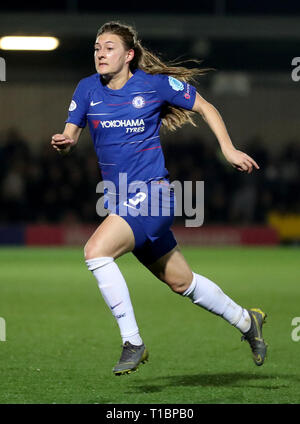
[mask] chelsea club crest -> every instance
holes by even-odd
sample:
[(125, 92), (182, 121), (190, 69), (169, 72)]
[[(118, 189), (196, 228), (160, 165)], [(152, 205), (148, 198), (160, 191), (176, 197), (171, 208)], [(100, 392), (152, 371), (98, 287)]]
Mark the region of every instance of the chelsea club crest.
[(137, 96), (135, 97), (134, 97), (132, 101), (132, 105), (136, 108), (140, 108), (144, 107), (146, 102), (145, 103), (145, 99), (141, 96)]

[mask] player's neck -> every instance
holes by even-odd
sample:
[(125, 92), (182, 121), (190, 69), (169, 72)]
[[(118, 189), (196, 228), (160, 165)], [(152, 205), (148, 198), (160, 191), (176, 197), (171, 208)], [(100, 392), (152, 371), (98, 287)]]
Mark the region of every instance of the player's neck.
[(121, 72), (117, 74), (113, 75), (109, 75), (103, 76), (104, 83), (111, 89), (116, 90), (121, 89), (126, 83), (133, 75), (130, 70), (123, 72)]

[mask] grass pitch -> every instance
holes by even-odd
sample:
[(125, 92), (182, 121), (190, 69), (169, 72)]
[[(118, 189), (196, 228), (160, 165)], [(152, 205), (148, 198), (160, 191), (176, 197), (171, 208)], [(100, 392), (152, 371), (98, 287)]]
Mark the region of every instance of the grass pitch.
[(240, 333), (223, 320), (192, 304), (189, 300), (173, 293), (169, 288), (159, 281), (130, 254), (116, 260), (127, 281), (141, 334), (150, 352), (150, 360), (135, 373), (127, 376), (115, 377), (111, 370), (120, 355), (121, 341), (117, 325), (100, 294), (95, 280), (84, 264), (82, 249), (18, 248), (0, 249), (0, 315), (6, 321), (6, 341), (0, 341), (0, 369), (1, 375), (0, 404), (50, 404), (54, 403), (75, 404), (162, 404), (291, 403), (300, 403), (300, 369), (299, 365), (300, 343), (292, 340), (292, 318), (300, 316), (299, 251), (295, 248), (182, 248), (184, 253), (193, 270), (213, 280), (235, 301), (246, 307), (260, 307), (268, 314), (267, 323), (264, 327), (264, 337), (270, 346), (266, 363), (261, 368), (254, 365), (248, 344), (240, 341)]

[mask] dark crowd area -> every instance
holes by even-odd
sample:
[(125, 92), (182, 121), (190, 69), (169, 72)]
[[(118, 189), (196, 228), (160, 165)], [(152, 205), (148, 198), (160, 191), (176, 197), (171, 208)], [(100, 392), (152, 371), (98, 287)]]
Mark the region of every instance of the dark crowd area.
[[(266, 222), (268, 214), (272, 211), (287, 213), (300, 213), (300, 173), (299, 169), (300, 157), (299, 143), (295, 141), (285, 141), (280, 152), (275, 154), (264, 147), (261, 138), (249, 140), (245, 151), (257, 161), (261, 168), (250, 175), (237, 171), (225, 161), (216, 142), (213, 146), (198, 138), (184, 143), (166, 142), (161, 140), (171, 181), (204, 181), (204, 203), (205, 207), (204, 224), (230, 224), (235, 225), (262, 224)], [(48, 140), (39, 148), (32, 148), (27, 140), (22, 139), (13, 129), (5, 139), (0, 140), (0, 224), (47, 223), (98, 223), (101, 219), (96, 212), (96, 203), (101, 195), (96, 192), (96, 184), (102, 180), (92, 143), (86, 148), (75, 148), (73, 152), (66, 156), (61, 156), (53, 150)], [(176, 217), (176, 223), (185, 218)]]

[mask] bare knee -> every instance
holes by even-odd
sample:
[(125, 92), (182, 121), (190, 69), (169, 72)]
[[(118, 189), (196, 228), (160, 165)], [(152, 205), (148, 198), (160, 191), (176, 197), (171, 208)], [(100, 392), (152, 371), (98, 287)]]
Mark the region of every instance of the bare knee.
[(102, 249), (102, 245), (101, 240), (98, 240), (97, 244), (93, 241), (91, 241), (89, 240), (84, 247), (84, 256), (85, 260), (94, 259), (94, 258), (106, 256), (104, 253), (104, 249)]
[(181, 278), (175, 277), (165, 277), (161, 280), (163, 281), (169, 286), (172, 291), (178, 294), (183, 294), (190, 286), (193, 279), (193, 276), (191, 272), (191, 275), (182, 276)]
[(127, 252), (133, 250), (135, 243), (134, 235), (132, 229), (124, 219), (118, 216), (108, 216), (96, 230), (84, 247), (84, 256), (86, 260), (93, 259), (99, 257), (112, 257), (115, 259)]
[(189, 288), (193, 280), (193, 274), (191, 269), (177, 246), (165, 255), (160, 258), (154, 263), (148, 266), (148, 269), (159, 279), (168, 285), (174, 293), (182, 294)]

